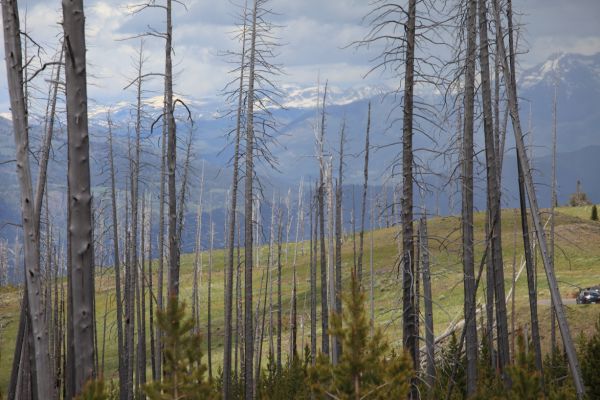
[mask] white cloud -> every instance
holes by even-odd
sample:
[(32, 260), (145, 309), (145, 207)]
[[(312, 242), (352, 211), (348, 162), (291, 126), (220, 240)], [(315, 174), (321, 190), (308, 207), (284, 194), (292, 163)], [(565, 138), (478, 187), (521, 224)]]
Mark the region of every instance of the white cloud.
[[(279, 77), (281, 81), (312, 85), (319, 75), (336, 85), (343, 86), (390, 83), (390, 77), (376, 73), (362, 80), (377, 49), (359, 50), (344, 47), (364, 36), (366, 28), (361, 21), (370, 8), (370, 2), (365, 0), (271, 0), (275, 23), (282, 25), (279, 35), (283, 44), (277, 61), (285, 67), (286, 75)], [(215, 96), (231, 77), (226, 72), (232, 68), (220, 54), (238, 46), (232, 35), (239, 10), (232, 2), (223, 0), (186, 0), (187, 9), (177, 5), (174, 10), (174, 39), (176, 86), (178, 92), (195, 97)], [(88, 50), (89, 96), (100, 102), (114, 102), (133, 98), (133, 91), (123, 92), (123, 88), (134, 73), (132, 60), (140, 43), (136, 40), (124, 41), (116, 40), (146, 31), (149, 26), (160, 31), (164, 23), (164, 13), (159, 9), (147, 10), (132, 16), (122, 0), (86, 0), (86, 39)], [(530, 52), (520, 60), (526, 66), (542, 60), (555, 51), (568, 51), (588, 54), (600, 51), (600, 3), (596, 0), (582, 0), (566, 3), (561, 0), (528, 0), (518, 4), (523, 14), (520, 20), (526, 24), (523, 34)], [(21, 6), (27, 5), (27, 24), (31, 34), (47, 50), (46, 59), (52, 55), (61, 31), (59, 23), (61, 17), (60, 2), (29, 0)], [(160, 72), (164, 67), (164, 42), (157, 38), (146, 38), (145, 45), (147, 58), (146, 71)], [(3, 64), (0, 68), (0, 104), (6, 104), (7, 96)], [(161, 91), (160, 78), (148, 80), (148, 90)], [(240, 4), (244, 0), (233, 0)]]

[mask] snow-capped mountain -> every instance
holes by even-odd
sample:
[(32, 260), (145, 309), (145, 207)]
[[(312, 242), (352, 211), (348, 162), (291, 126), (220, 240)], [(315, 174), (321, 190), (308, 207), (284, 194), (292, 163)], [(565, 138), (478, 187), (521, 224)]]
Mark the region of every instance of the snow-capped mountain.
[(520, 104), (523, 124), (528, 124), (531, 115), (531, 122), (535, 144), (539, 147), (535, 150), (545, 154), (549, 152), (551, 140), (553, 107), (553, 101), (556, 89), (557, 105), (557, 124), (558, 148), (562, 151), (575, 151), (591, 145), (600, 145), (600, 69), (600, 53), (593, 55), (566, 54), (562, 53), (554, 55), (543, 63), (522, 72), (518, 78), (521, 100)]

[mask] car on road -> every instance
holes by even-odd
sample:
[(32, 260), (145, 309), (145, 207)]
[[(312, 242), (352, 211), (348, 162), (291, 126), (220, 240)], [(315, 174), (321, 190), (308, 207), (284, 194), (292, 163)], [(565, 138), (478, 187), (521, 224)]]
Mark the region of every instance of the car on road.
[(600, 304), (600, 290), (596, 289), (589, 288), (581, 290), (576, 300), (577, 304)]

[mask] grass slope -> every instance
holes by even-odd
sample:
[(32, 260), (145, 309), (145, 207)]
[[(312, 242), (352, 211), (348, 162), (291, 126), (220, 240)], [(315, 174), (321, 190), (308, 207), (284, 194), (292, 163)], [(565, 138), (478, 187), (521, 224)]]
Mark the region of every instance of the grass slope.
[[(573, 297), (579, 287), (600, 284), (600, 224), (589, 219), (591, 208), (558, 208), (556, 234), (556, 272), (563, 298)], [(455, 217), (432, 217), (429, 223), (435, 334), (443, 333), (451, 322), (462, 319), (463, 288), (462, 283), (462, 266), (460, 260), (460, 219)], [(397, 240), (398, 228), (392, 227), (373, 231), (373, 252), (376, 324), (382, 327), (392, 344), (401, 347), (401, 288), (397, 265), (398, 244)], [(100, 364), (104, 363), (104, 376), (113, 378), (117, 376), (117, 361), (114, 288), (114, 277), (112, 269), (105, 269), (96, 279), (96, 309), (99, 349), (105, 348), (105, 356), (99, 355)], [(1, 288), (0, 293), (0, 391), (5, 392), (8, 383), (18, 322), (21, 293), (20, 288)], [(223, 340), (223, 268), (224, 252), (214, 251), (212, 290), (213, 362), (217, 369), (221, 364)], [(519, 235), (520, 217), (516, 210), (504, 209), (502, 217), (502, 235), (507, 294), (512, 284), (513, 261), (518, 269), (522, 262), (522, 241)], [(299, 243), (298, 248), (298, 305), (299, 309), (298, 346), (310, 344), (310, 325), (309, 270), (308, 265), (309, 247), (307, 243)], [(291, 264), (296, 244), (284, 245), (283, 265), (283, 319), (284, 328), (283, 347), (285, 353), (288, 348), (288, 333), (292, 276)], [(594, 322), (600, 312), (600, 305), (583, 306), (566, 305), (572, 335), (585, 334), (593, 330)], [(537, 267), (539, 307), (541, 322), (541, 333), (546, 349), (549, 344), (549, 305), (542, 300), (550, 298), (543, 267), (540, 260)], [(515, 312), (515, 325), (519, 327), (529, 323), (526, 276), (524, 272), (516, 283)], [(181, 278), (181, 296), (187, 303), (190, 312), (193, 275), (193, 255), (184, 255), (182, 259)], [(259, 297), (259, 291), (264, 290), (268, 248), (263, 246), (259, 253), (259, 263), (254, 274), (255, 302)], [(344, 242), (343, 253), (344, 286), (348, 284), (350, 271), (353, 264), (353, 239), (349, 235)], [(483, 251), (485, 215), (480, 213), (475, 216), (476, 244), (476, 269)], [(208, 257), (206, 252), (203, 256), (201, 296), (201, 318), (205, 333), (206, 329), (207, 265)], [(368, 288), (371, 232), (365, 234), (365, 284)], [(264, 355), (268, 353), (269, 316), (267, 312), (265, 327)], [(484, 302), (483, 289), (486, 279), (482, 279), (479, 301)], [(273, 284), (273, 302), (276, 302), (275, 278)], [(106, 313), (106, 336), (103, 330)], [(264, 298), (264, 291), (260, 295), (261, 302)], [(507, 305), (510, 313), (511, 301)], [(275, 324), (276, 312), (272, 317)]]

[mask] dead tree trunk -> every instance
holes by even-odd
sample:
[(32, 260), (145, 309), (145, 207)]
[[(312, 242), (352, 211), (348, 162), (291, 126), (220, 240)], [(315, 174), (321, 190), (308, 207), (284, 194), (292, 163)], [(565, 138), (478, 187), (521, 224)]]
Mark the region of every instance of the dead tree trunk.
[(71, 190), (69, 201), (71, 216), (68, 234), (71, 238), (72, 278), (73, 283), (72, 287), (73, 311), (72, 318), (74, 329), (75, 379), (75, 393), (79, 393), (87, 381), (95, 376), (94, 363), (94, 339), (93, 335), (94, 311), (93, 243), (92, 232), (92, 201), (89, 160), (89, 143), (87, 107), (86, 56), (83, 0), (63, 0), (63, 25), (66, 48), (65, 60), (67, 119), (68, 140), (69, 144), (68, 179)]
[(487, 175), (489, 214), (492, 220), (490, 224), (491, 234), (491, 251), (494, 276), (494, 284), (498, 351), (498, 367), (503, 375), (504, 370), (510, 362), (507, 315), (504, 280), (504, 268), (502, 256), (500, 187), (498, 180), (498, 170), (497, 151), (495, 146), (492, 105), (491, 82), (489, 63), (489, 55), (487, 9), (486, 0), (478, 0), (481, 77), (483, 104), (485, 147), (487, 169)]
[(213, 380), (212, 355), (212, 306), (211, 302), (212, 296), (212, 281), (213, 259), (214, 235), (214, 224), (212, 221), (212, 214), (210, 220), (210, 238), (209, 257), (207, 291), (207, 338), (208, 366), (209, 380)]
[(276, 352), (277, 371), (281, 373), (282, 365), (282, 226), (283, 212), (281, 207), (279, 208), (278, 223), (277, 246), (277, 329)]
[(36, 380), (33, 390), (36, 394), (52, 393), (52, 382), (49, 349), (48, 326), (41, 301), (42, 287), (40, 265), (39, 222), (36, 228), (32, 180), (29, 159), (29, 147), (27, 105), (23, 87), (23, 68), (18, 9), (17, 1), (9, 0), (2, 2), (2, 10), (4, 34), (6, 69), (12, 116), (20, 194), (24, 240), (24, 251), (25, 259), (27, 300), (31, 326), (31, 333), (35, 339), (33, 351), (35, 360)]
[(176, 166), (176, 127), (173, 109), (173, 83), (172, 60), (172, 0), (166, 0), (165, 67), (165, 104), (166, 112), (165, 116), (167, 129), (167, 155), (168, 177), (168, 216), (169, 258), (168, 291), (169, 299), (174, 298), (178, 298), (179, 290), (179, 247), (177, 229), (177, 201), (176, 178), (175, 172)]
[[(361, 230), (359, 236), (359, 248), (357, 266), (357, 275), (359, 284), (362, 284), (363, 266), (362, 268), (363, 257), (365, 222), (366, 205), (368, 185), (368, 172), (369, 150), (369, 141), (371, 121), (371, 104), (369, 101), (365, 143), (364, 172), (364, 177), (362, 198), (361, 217)], [(370, 228), (373, 229), (373, 224)]]
[(241, 40), (242, 44), (238, 93), (238, 99), (236, 119), (235, 144), (233, 160), (232, 186), (230, 204), (230, 213), (228, 235), (228, 248), (227, 267), (225, 273), (225, 306), (224, 315), (225, 321), (223, 365), (223, 398), (229, 398), (231, 391), (231, 363), (232, 341), (233, 282), (234, 260), (235, 236), (237, 213), (237, 206), (239, 171), (240, 144), (242, 125), (244, 89), (245, 58), (246, 48), (246, 35), (247, 7), (244, 7), (242, 34)]
[(258, 0), (254, 0), (252, 15), (250, 45), (248, 84), (246, 123), (245, 171), (245, 205), (244, 244), (245, 248), (244, 257), (245, 276), (244, 276), (245, 314), (244, 330), (245, 334), (245, 352), (244, 356), (245, 376), (244, 398), (250, 400), (254, 399), (254, 376), (253, 371), (254, 345), (253, 312), (252, 308), (253, 300), (253, 285), (252, 281), (253, 255), (253, 191), (254, 169), (253, 159), (254, 145), (254, 109), (255, 95), (254, 91), (257, 24)]
[[(342, 314), (342, 229), (342, 207), (343, 185), (344, 148), (345, 134), (345, 123), (344, 121), (340, 135), (340, 145), (338, 177), (336, 196), (335, 219), (336, 217), (335, 228), (336, 245), (335, 254), (335, 312), (338, 316)], [(334, 337), (334, 344), (338, 358), (341, 357), (342, 349), (341, 341), (336, 337)]]
[(420, 249), (423, 283), (423, 289), (425, 313), (425, 330), (426, 352), (426, 381), (431, 394), (435, 381), (436, 374), (434, 354), (435, 355), (434, 341), (432, 297), (431, 280), (429, 260), (428, 234), (427, 227), (427, 216), (421, 216), (420, 225), (419, 229), (421, 250)]
[(475, 77), (476, 49), (476, 22), (477, 0), (469, 0), (467, 6), (467, 44), (464, 98), (464, 115), (462, 161), (462, 236), (463, 244), (462, 249), (464, 280), (464, 307), (466, 336), (467, 380), (467, 396), (475, 393), (477, 385), (477, 368), (478, 348), (476, 318), (466, 318), (475, 305), (471, 303), (475, 300), (474, 251), (473, 214), (473, 162), (474, 152), (473, 147), (474, 117)]
[(126, 399), (126, 381), (127, 361), (125, 357), (123, 331), (123, 315), (122, 304), (121, 281), (119, 243), (117, 209), (116, 191), (112, 128), (112, 121), (109, 113), (107, 117), (109, 148), (109, 164), (110, 168), (112, 217), (113, 241), (113, 262), (115, 273), (115, 285), (117, 329), (117, 341), (120, 399), (122, 400)]
[(320, 175), (318, 191), (318, 206), (320, 241), (320, 254), (321, 288), (321, 305), (322, 339), (321, 352), (326, 355), (329, 355), (328, 315), (327, 282), (327, 264), (325, 238), (325, 208), (324, 204), (325, 200), (325, 181), (326, 167), (323, 158), (323, 154), (325, 127), (325, 108), (327, 93), (327, 84), (326, 82), (323, 97), (322, 112), (320, 128), (319, 149), (319, 155)]
[[(418, 371), (417, 358), (418, 348), (417, 344), (418, 334), (415, 323), (415, 303), (413, 287), (414, 271), (413, 194), (413, 110), (414, 106), (413, 98), (415, 79), (414, 74), (416, 23), (416, 0), (409, 0), (408, 7), (408, 19), (405, 26), (406, 34), (406, 40), (404, 92), (402, 154), (403, 195), (402, 200), (402, 284), (403, 320), (403, 346), (411, 355), (414, 369)], [(416, 384), (413, 380), (411, 387), (411, 398), (418, 399), (418, 394)]]
[[(310, 328), (311, 334), (311, 361), (313, 366), (315, 365), (317, 352), (317, 331), (316, 327), (317, 313), (317, 302), (316, 298), (317, 286), (317, 241), (318, 211), (318, 207), (312, 207), (309, 208), (310, 218), (310, 296), (311, 308), (310, 312), (311, 318), (311, 324)], [(311, 192), (311, 202), (314, 206), (317, 201)], [(316, 188), (318, 193), (318, 182)]]
[[(549, 256), (547, 241), (540, 217), (540, 212), (535, 191), (528, 158), (523, 138), (517, 102), (517, 91), (514, 76), (515, 71), (509, 66), (503, 41), (498, 43), (499, 56), (503, 63), (504, 80), (507, 87), (508, 102), (518, 155), (522, 165), (525, 181), (525, 186), (537, 237), (552, 298), (552, 305), (555, 310), (565, 350), (574, 382), (578, 398), (582, 399), (585, 395), (585, 388), (581, 377), (578, 359), (570, 332), (553, 268), (552, 262)], [(496, 28), (502, 38), (502, 28), (498, 0), (493, 0), (494, 15), (496, 22)]]
[[(290, 363), (297, 355), (297, 278), (297, 258), (299, 241), (304, 239), (299, 236), (300, 227), (304, 222), (303, 216), (304, 212), (303, 197), (303, 180), (301, 180), (298, 193), (298, 203), (297, 201), (298, 212), (296, 222), (296, 228), (294, 250), (292, 265), (292, 292), (291, 307), (290, 330)], [(288, 207), (288, 213), (291, 212), (291, 207)]]

